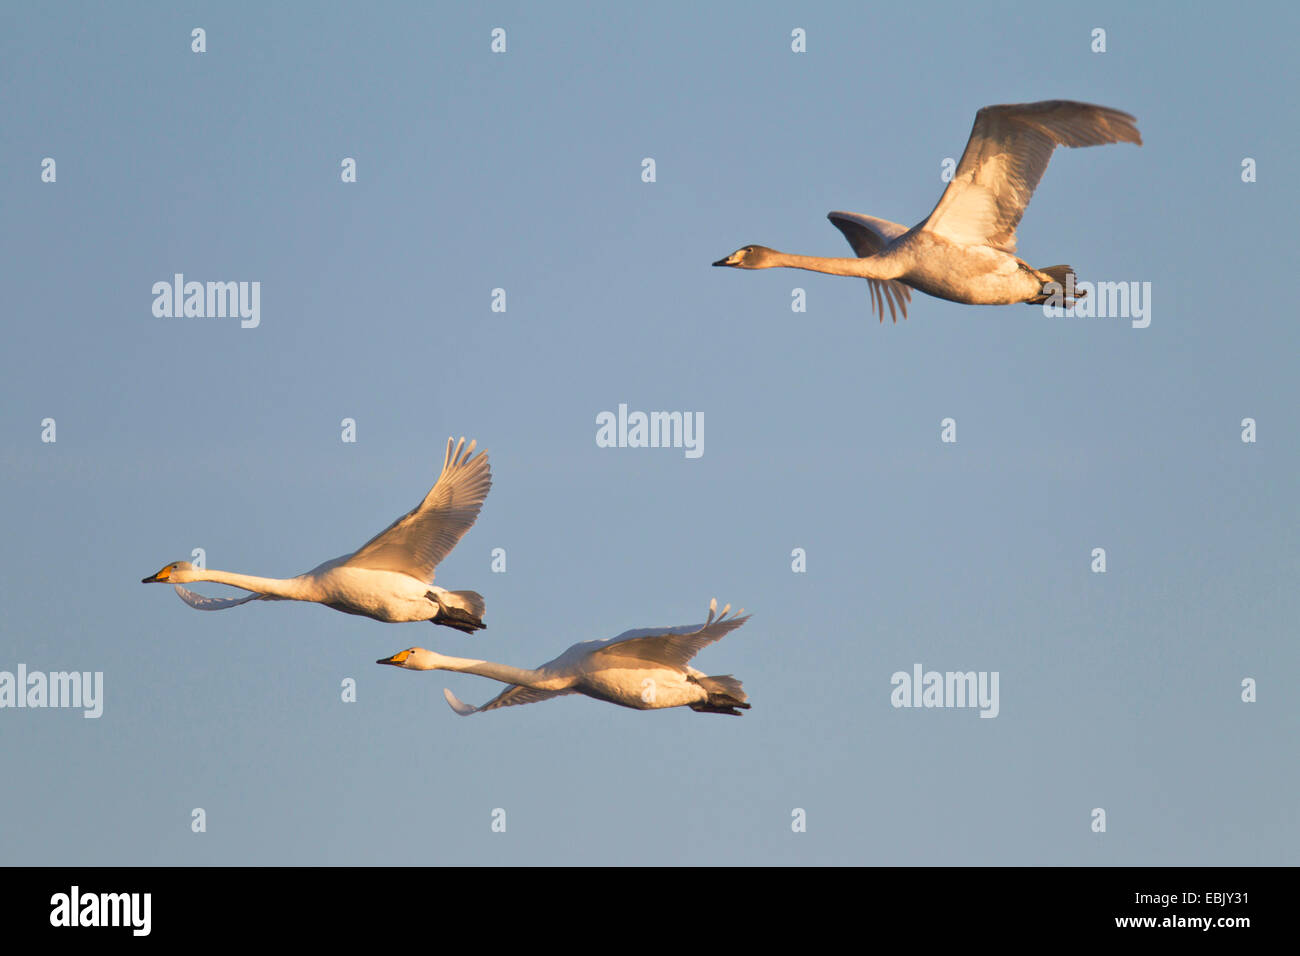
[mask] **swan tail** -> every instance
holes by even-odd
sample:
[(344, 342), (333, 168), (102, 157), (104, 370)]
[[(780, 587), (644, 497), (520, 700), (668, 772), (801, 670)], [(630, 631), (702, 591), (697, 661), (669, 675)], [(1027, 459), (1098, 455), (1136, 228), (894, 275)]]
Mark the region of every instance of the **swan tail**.
[(1044, 285), (1038, 296), (1027, 300), (1028, 304), (1038, 304), (1046, 301), (1054, 296), (1062, 296), (1071, 302), (1086, 296), (1087, 290), (1077, 290), (1077, 274), (1069, 265), (1056, 265), (1033, 270), (1043, 279)]
[(460, 606), (460, 608), (475, 617), (481, 619), (485, 612), (485, 599), (478, 593), (471, 590), (461, 590), (448, 592)]
[(708, 694), (707, 700), (689, 705), (691, 709), (698, 712), (717, 713), (740, 716), (740, 710), (746, 710), (751, 708), (740, 681), (729, 674), (717, 676), (691, 676), (691, 680), (701, 686)]
[(446, 626), (471, 634), (486, 627), (482, 620), (485, 609), (484, 599), (475, 591), (431, 591), (425, 596), (437, 606), (437, 611), (431, 622)]

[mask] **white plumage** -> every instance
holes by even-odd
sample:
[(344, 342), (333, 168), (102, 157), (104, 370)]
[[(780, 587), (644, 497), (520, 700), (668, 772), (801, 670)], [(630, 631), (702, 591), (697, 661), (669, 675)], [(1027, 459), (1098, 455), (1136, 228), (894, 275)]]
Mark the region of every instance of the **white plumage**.
[(899, 311), (905, 317), (911, 288), (951, 301), (972, 304), (1042, 303), (1050, 296), (1049, 282), (1074, 288), (1065, 278), (1074, 272), (1067, 266), (1032, 267), (1016, 256), (1016, 229), (1057, 145), (1081, 147), (1123, 142), (1142, 144), (1133, 116), (1107, 107), (1071, 101), (1054, 100), (1034, 103), (990, 106), (978, 111), (966, 148), (952, 178), (930, 216), (912, 228), (856, 213), (833, 212), (827, 217), (845, 235), (858, 258), (798, 256), (757, 245), (745, 246), (713, 265), (749, 269), (785, 267), (867, 279), (873, 306), (882, 320), (886, 303), (895, 322)]
[[(471, 633), (483, 627), (484, 599), (474, 591), (449, 591), (433, 585), (435, 569), (475, 522), (492, 482), (487, 452), (474, 455), (475, 442), (449, 439), (441, 475), (424, 500), (354, 552), (326, 562), (305, 573), (289, 579), (267, 578), (195, 567), (188, 562), (173, 562), (142, 582), (169, 582), (184, 602), (199, 610), (220, 610), (257, 600), (298, 600), (320, 603), (341, 611), (389, 622), (431, 621)], [(198, 581), (223, 583), (254, 592), (245, 597), (226, 599), (205, 597), (180, 585)]]
[(511, 685), (494, 699), (478, 708), (461, 702), (449, 689), (443, 693), (454, 711), (462, 716), (508, 706), (531, 703), (576, 693), (641, 710), (686, 706), (696, 711), (736, 715), (750, 706), (740, 681), (730, 675), (710, 676), (689, 666), (690, 660), (704, 647), (718, 640), (748, 620), (741, 610), (729, 617), (730, 604), (719, 613), (713, 599), (706, 622), (696, 625), (629, 630), (614, 638), (576, 643), (561, 655), (533, 670), (490, 662), (445, 656), (422, 648), (411, 648), (376, 662), (414, 670), (443, 670), (476, 674)]

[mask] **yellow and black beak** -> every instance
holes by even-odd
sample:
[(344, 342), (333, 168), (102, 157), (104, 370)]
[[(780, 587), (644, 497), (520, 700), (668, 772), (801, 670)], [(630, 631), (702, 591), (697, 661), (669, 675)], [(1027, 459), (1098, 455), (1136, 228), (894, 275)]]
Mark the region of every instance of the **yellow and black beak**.
[(717, 267), (726, 266), (730, 266), (734, 264), (735, 255), (734, 253), (730, 255), (712, 263), (713, 266)]
[(165, 567), (155, 574), (142, 579), (141, 583), (167, 582), (170, 577), (172, 568), (169, 566)]
[(402, 666), (405, 661), (410, 654), (410, 649), (399, 652), (388, 659), (380, 659), (375, 662), (378, 664), (384, 664), (396, 666)]

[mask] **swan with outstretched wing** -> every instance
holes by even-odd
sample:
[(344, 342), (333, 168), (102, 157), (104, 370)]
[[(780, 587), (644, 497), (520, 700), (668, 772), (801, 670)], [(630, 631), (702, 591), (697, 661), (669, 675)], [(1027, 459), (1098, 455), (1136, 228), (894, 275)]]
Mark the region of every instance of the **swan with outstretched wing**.
[(412, 670), (443, 670), (481, 675), (510, 685), (495, 698), (478, 708), (461, 702), (449, 689), (443, 692), (452, 709), (461, 716), (506, 707), (542, 701), (570, 694), (581, 694), (630, 708), (645, 710), (685, 706), (695, 711), (736, 715), (750, 707), (740, 681), (729, 675), (708, 675), (688, 665), (698, 652), (748, 621), (742, 609), (729, 616), (730, 604), (719, 613), (714, 599), (704, 624), (631, 630), (614, 638), (576, 643), (561, 655), (533, 670), (490, 662), (445, 656), (420, 647), (411, 648), (376, 662)]
[(1065, 265), (1036, 268), (1016, 256), (1016, 229), (1056, 147), (1084, 147), (1124, 142), (1142, 145), (1134, 117), (1118, 110), (1074, 101), (1053, 100), (1033, 103), (989, 106), (978, 111), (966, 149), (936, 207), (926, 219), (911, 228), (857, 213), (833, 212), (827, 217), (844, 234), (858, 258), (815, 257), (789, 254), (759, 245), (747, 245), (712, 265), (745, 269), (792, 268), (867, 279), (874, 310), (883, 318), (886, 304), (895, 323), (899, 312), (906, 318), (911, 289), (956, 302), (970, 304), (1042, 303), (1058, 295), (1066, 306), (1076, 297), (1074, 269)]
[[(198, 610), (221, 610), (257, 600), (295, 600), (319, 603), (344, 612), (388, 622), (430, 621), (469, 633), (485, 627), (482, 620), (485, 609), (483, 598), (472, 590), (449, 591), (434, 585), (435, 569), (475, 522), (492, 483), (487, 453), (474, 454), (475, 443), (448, 439), (442, 473), (422, 502), (354, 552), (326, 562), (301, 575), (286, 579), (268, 578), (196, 567), (187, 561), (172, 562), (142, 581), (172, 583), (183, 602)], [(208, 580), (253, 592), (240, 598), (212, 598), (195, 593), (181, 584)]]

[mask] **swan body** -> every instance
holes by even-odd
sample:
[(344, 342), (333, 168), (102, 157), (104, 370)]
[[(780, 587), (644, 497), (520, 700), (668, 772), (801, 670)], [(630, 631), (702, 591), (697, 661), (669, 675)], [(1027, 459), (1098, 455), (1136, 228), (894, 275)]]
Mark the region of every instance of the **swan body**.
[[(449, 591), (432, 584), (436, 567), (474, 523), (492, 482), (486, 451), (474, 456), (475, 441), (466, 445), (463, 437), (458, 444), (449, 439), (442, 474), (422, 502), (356, 551), (331, 560), (293, 578), (277, 579), (196, 567), (187, 561), (170, 563), (142, 583), (171, 582), (182, 601), (199, 610), (220, 610), (257, 600), (292, 600), (314, 602), (345, 612), (392, 623), (428, 620), (470, 633), (481, 628), (485, 606), (482, 597), (473, 591)], [(252, 592), (246, 597), (228, 599), (204, 597), (180, 585), (204, 581), (225, 584)]]
[(748, 620), (741, 609), (729, 617), (730, 604), (719, 613), (714, 599), (704, 625), (630, 630), (613, 638), (575, 644), (558, 657), (532, 670), (490, 662), (445, 656), (422, 648), (411, 648), (376, 662), (414, 670), (444, 670), (482, 675), (511, 685), (495, 698), (479, 708), (462, 703), (449, 689), (443, 692), (453, 710), (460, 716), (577, 693), (634, 709), (646, 710), (685, 706), (695, 711), (735, 715), (750, 707), (740, 682), (730, 675), (710, 676), (689, 666), (689, 661), (704, 647), (716, 641)]
[(1120, 142), (1142, 144), (1133, 116), (1110, 108), (1071, 101), (1054, 101), (986, 107), (978, 111), (968, 144), (950, 182), (930, 216), (912, 228), (862, 214), (832, 211), (827, 217), (845, 235), (858, 258), (831, 258), (793, 255), (757, 245), (746, 246), (712, 265), (748, 269), (784, 267), (867, 279), (873, 304), (882, 321), (886, 303), (895, 322), (899, 311), (906, 318), (911, 288), (958, 303), (988, 305), (1043, 302), (1054, 293), (1076, 298), (1073, 270), (1067, 266), (1035, 268), (1016, 256), (1016, 229), (1056, 146), (1081, 147)]

